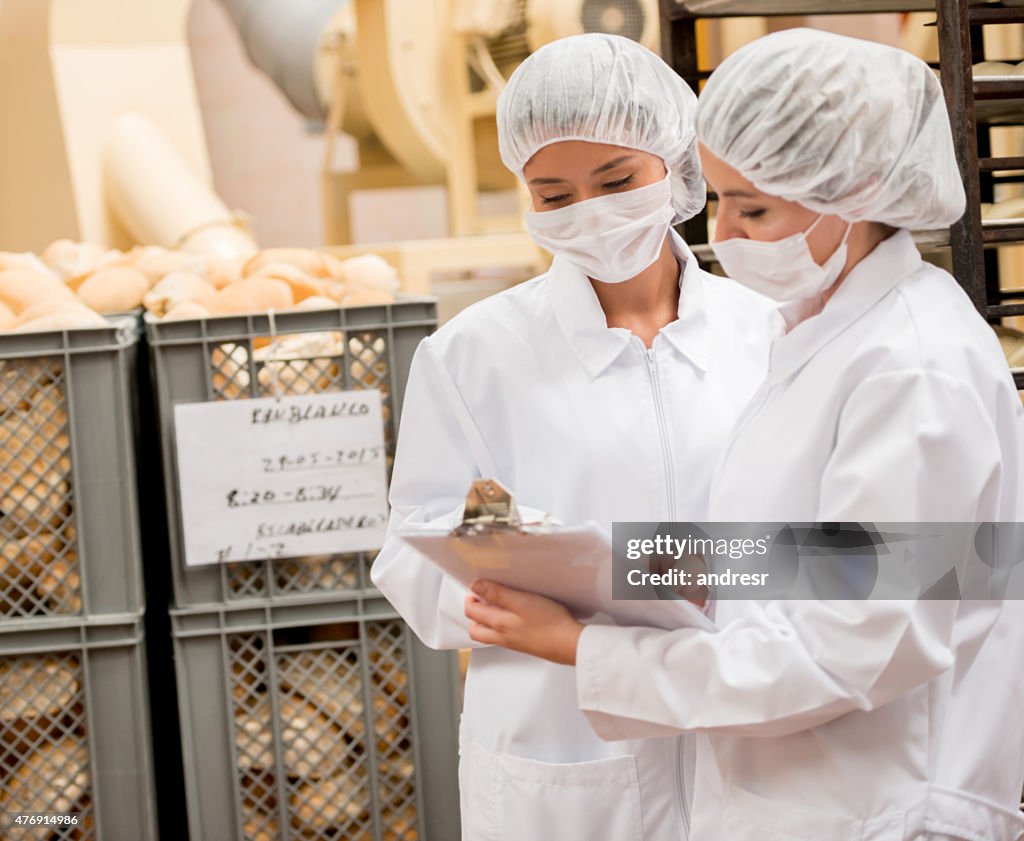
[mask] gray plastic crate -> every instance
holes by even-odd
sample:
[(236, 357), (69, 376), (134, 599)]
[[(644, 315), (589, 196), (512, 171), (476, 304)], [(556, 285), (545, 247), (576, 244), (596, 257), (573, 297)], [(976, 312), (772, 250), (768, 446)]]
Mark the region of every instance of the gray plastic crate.
[(457, 776), (458, 669), (455, 654), (428, 650), (419, 643), (382, 597), (375, 600), (329, 604), (279, 604), (262, 608), (172, 612), (191, 841), (453, 841), (460, 836)]
[[(0, 632), (0, 836), (7, 841), (37, 839), (51, 841), (156, 841), (150, 726), (141, 618), (136, 615), (87, 620), (52, 620), (46, 628)], [(18, 827), (10, 822), (17, 812), (77, 812), (78, 824), (61, 827)]]
[[(380, 389), (382, 399), (389, 472), (394, 449), (397, 425), (412, 357), (418, 343), (436, 327), (435, 299), (415, 298), (387, 305), (276, 314), (272, 322), (267, 313), (164, 323), (147, 317), (146, 324), (156, 387), (169, 519), (175, 605), (179, 607), (211, 606), (254, 600), (345, 600), (373, 587), (368, 576), (373, 554), (356, 553), (283, 560), (259, 560), (195, 568), (185, 568), (173, 422), (174, 404), (318, 393), (356, 389)], [(307, 343), (286, 360), (261, 360), (272, 334), (281, 342), (300, 341)]]
[(143, 594), (134, 455), (134, 381), (140, 326), (135, 318), (115, 319), (108, 327), (37, 333), (0, 335), (0, 623), (32, 617), (76, 617), (136, 612), (143, 608)]

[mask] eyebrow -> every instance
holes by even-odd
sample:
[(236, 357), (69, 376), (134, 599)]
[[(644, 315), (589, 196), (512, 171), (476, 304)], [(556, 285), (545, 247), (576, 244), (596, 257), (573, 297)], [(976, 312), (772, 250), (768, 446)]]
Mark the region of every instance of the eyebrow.
[(719, 195), (727, 197), (752, 198), (750, 199), (758, 198), (758, 196), (750, 192), (742, 190), (726, 190)]
[[(635, 157), (633, 154), (627, 154), (614, 159), (603, 164), (592, 171), (591, 175), (595, 176), (610, 170)], [(532, 185), (548, 185), (552, 184), (565, 183), (565, 179), (556, 178), (536, 177), (527, 182)]]

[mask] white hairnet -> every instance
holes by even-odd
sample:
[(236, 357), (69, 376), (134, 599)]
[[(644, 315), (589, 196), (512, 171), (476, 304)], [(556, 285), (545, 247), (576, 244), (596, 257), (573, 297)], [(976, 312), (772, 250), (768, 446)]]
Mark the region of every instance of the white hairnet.
[(735, 52), (713, 73), (700, 97), (697, 122), (700, 142), (760, 190), (851, 221), (868, 220), (914, 229), (946, 227), (958, 219), (965, 209), (965, 196), (955, 157), (947, 111), (939, 82), (929, 67), (920, 59), (893, 47), (809, 29), (793, 29), (763, 37)]
[(557, 141), (578, 140), (621, 146), (650, 153), (662, 159), (671, 173), (672, 199), (678, 222), (692, 217), (706, 205), (706, 191), (696, 150), (695, 127), (696, 97), (687, 84), (655, 54), (635, 41), (619, 36), (594, 33), (568, 37), (552, 42), (532, 54), (515, 70), (498, 100), (497, 115), (499, 145), (503, 163), (520, 178), (525, 165), (539, 149)]

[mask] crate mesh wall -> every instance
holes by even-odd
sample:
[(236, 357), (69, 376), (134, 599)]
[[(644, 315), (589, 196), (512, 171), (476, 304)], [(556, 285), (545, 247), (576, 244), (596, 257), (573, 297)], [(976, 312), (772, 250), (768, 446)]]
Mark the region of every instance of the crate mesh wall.
[(0, 620), (28, 616), (75, 615), (81, 613), (82, 605), (74, 523), (74, 503), (64, 364), (58, 359), (47, 358), (34, 360), (0, 360)]
[(241, 831), (244, 841), (281, 841), (286, 838), (307, 841), (414, 841), (420, 837), (408, 663), (403, 625), (397, 620), (330, 626), (329, 635), (351, 638), (317, 642), (316, 628), (306, 641), (273, 643), (267, 632), (231, 634), (226, 637), (234, 736), (236, 782)]
[(93, 841), (92, 791), (81, 659), (73, 653), (0, 657), (0, 813), (25, 812), (79, 812), (79, 824), (62, 826), (8, 827), (4, 837), (14, 841), (21, 839), (42, 839), (48, 841)]

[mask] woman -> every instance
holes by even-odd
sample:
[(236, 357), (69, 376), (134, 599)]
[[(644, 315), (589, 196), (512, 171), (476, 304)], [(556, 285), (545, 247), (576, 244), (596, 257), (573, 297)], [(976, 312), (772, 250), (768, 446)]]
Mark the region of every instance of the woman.
[[(694, 139), (695, 96), (657, 56), (630, 40), (588, 34), (555, 42), (536, 52), (516, 70), (499, 100), (497, 117), (503, 161), (528, 185), (533, 207), (526, 220), (535, 240), (556, 255), (549, 273), (467, 309), (420, 345), (411, 367), (391, 488), (392, 527), (446, 516), (454, 525), (473, 479), (497, 477), (523, 505), (550, 513), (567, 524), (643, 518), (700, 518), (706, 514), (711, 471), (729, 428), (764, 374), (774, 307), (765, 299), (704, 273), (670, 225), (698, 213), (705, 195)], [(687, 803), (677, 766), (689, 767), (691, 743), (673, 739), (608, 743), (598, 738), (576, 705), (573, 670), (495, 647), (476, 647), (471, 656), (462, 717), (460, 779), (464, 841), (595, 841), (678, 841), (684, 837)], [(374, 563), (371, 577), (427, 646), (445, 649), (473, 646), (462, 609), (466, 591), (392, 536)]]
[[(783, 302), (789, 330), (772, 344), (769, 374), (736, 425), (713, 482), (709, 518), (720, 521), (1017, 521), (1021, 496), (1021, 406), (994, 335), (950, 275), (922, 261), (907, 229), (949, 226), (966, 206), (940, 87), (925, 63), (889, 47), (805, 29), (770, 35), (735, 53), (713, 74), (700, 98), (698, 129), (704, 171), (719, 197), (715, 250), (730, 276)], [(1018, 805), (1024, 773), (1024, 625), (1018, 605), (993, 601), (720, 601), (712, 606), (719, 633), (580, 626), (557, 605), (534, 596), (479, 582), (466, 606), (472, 639), (575, 664), (579, 704), (597, 731), (609, 740), (676, 733), (700, 733), (692, 840), (947, 839), (1005, 841), (1024, 837)]]

